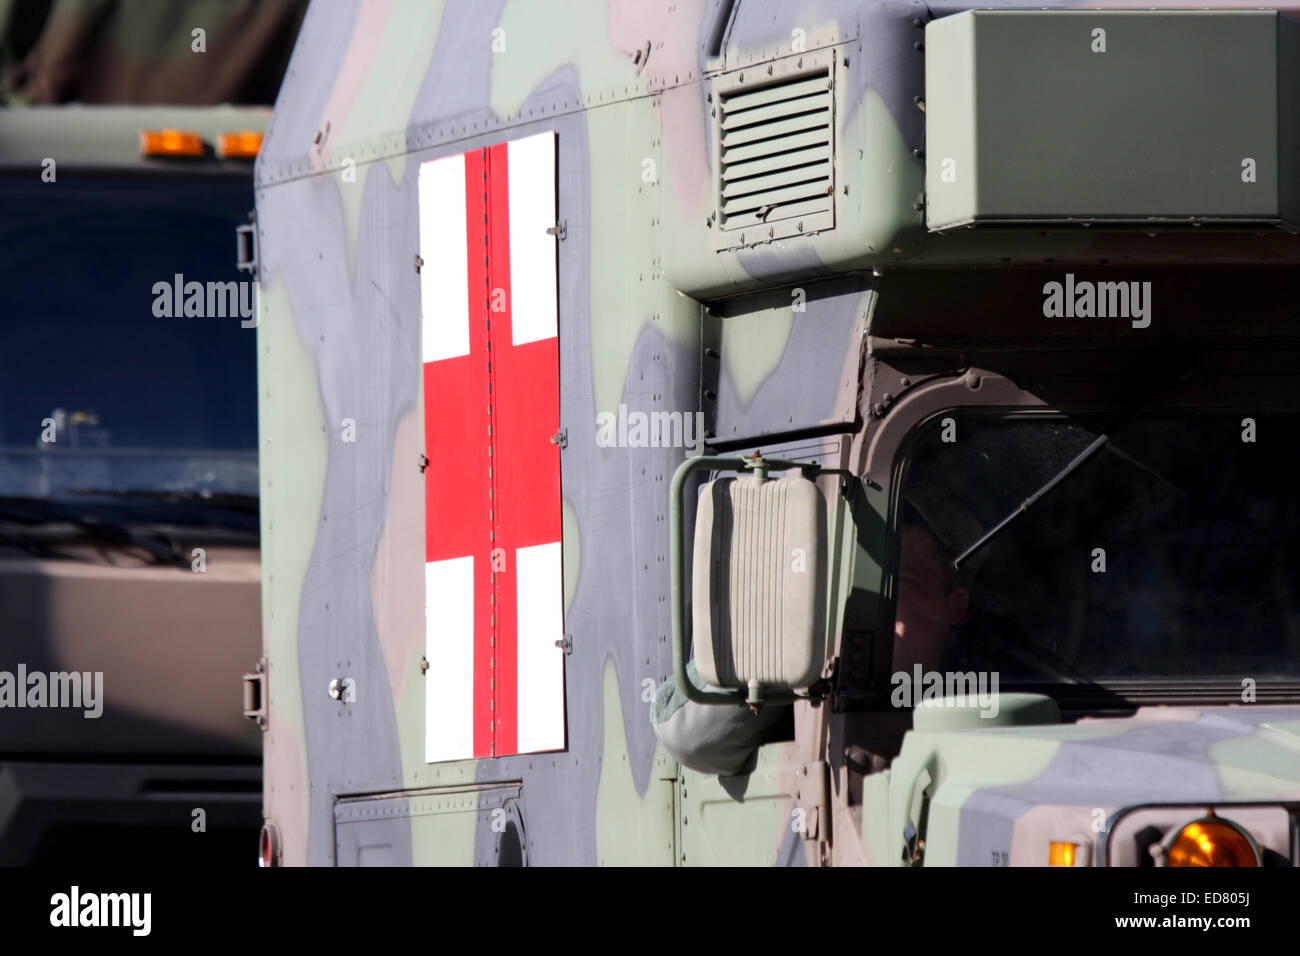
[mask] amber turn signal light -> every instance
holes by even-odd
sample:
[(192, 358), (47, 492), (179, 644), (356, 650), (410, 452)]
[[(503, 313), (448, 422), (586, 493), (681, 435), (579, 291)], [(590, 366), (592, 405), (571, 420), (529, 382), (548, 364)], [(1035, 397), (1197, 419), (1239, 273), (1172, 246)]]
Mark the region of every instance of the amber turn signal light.
[(224, 132), (219, 135), (217, 143), (217, 153), (222, 158), (254, 158), (259, 152), (264, 135), (257, 131), (247, 131)]
[(1068, 842), (1051, 841), (1049, 851), (1049, 866), (1056, 866), (1071, 867), (1075, 865), (1078, 852), (1078, 848), (1076, 844)]
[(146, 156), (202, 156), (204, 151), (202, 138), (197, 132), (171, 129), (145, 130), (140, 133), (141, 153)]
[(1166, 843), (1165, 856), (1167, 867), (1256, 867), (1262, 864), (1260, 853), (1253, 839), (1241, 827), (1210, 812), (1207, 816), (1187, 824), (1177, 831), (1173, 839)]

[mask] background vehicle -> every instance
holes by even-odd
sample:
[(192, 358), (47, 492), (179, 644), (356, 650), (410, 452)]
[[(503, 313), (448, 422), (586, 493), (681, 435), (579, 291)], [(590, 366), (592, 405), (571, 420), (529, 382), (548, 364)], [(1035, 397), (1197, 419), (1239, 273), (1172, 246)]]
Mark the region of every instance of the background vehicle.
[[(232, 231), (249, 223), (252, 163), (302, 10), (300, 1), (153, 4), (74, 2), (7, 5), (0, 16), (0, 226), (5, 252), (0, 272), (0, 739), (0, 863), (55, 863), (146, 854), (153, 863), (250, 864), (248, 845), (257, 824), (257, 730), (240, 716), (240, 679), (258, 660), (259, 581), (252, 294), (253, 277), (236, 269)], [(102, 672), (95, 708), (21, 707), (50, 674), (93, 679)], [(183, 297), (187, 281), (202, 284), (201, 302)], [(159, 289), (177, 284), (175, 310)]]
[(252, 282), (236, 270), (232, 236), (252, 207), (250, 161), (142, 156), (142, 130), (193, 130), (214, 144), (220, 132), (263, 128), (266, 109), (70, 107), (0, 111), (0, 228), (6, 253), (0, 272), (5, 294), (0, 333), (0, 593), (4, 671), (102, 673), (102, 714), (89, 719), (80, 708), (17, 709), (12, 700), (0, 716), (0, 861), (11, 864), (147, 852), (156, 859), (216, 863), (248, 860), (247, 844), (257, 825), (257, 730), (241, 716), (239, 681), (258, 661), (259, 595), (253, 322), (238, 315), (159, 315), (155, 282)]
[[(267, 715), (264, 862), (293, 864), (534, 863), (998, 865), (1300, 862), (1295, 495), (1296, 317), (1295, 98), (1300, 91), (1294, 21), (1268, 11), (968, 10), (962, 4), (726, 2), (533, 5), (309, 9), (256, 171), (261, 303), (258, 332)], [(898, 704), (895, 641), (909, 579), (901, 552), (911, 511), (949, 551), (940, 565), (969, 596), (941, 669), (989, 682)], [(697, 753), (660, 742), (648, 712), (667, 685), (683, 690), (688, 656), (727, 702), (692, 701)], [(722, 741), (709, 714), (744, 715), (747, 701), (790, 716)], [(702, 748), (742, 745), (739, 773), (703, 769)]]

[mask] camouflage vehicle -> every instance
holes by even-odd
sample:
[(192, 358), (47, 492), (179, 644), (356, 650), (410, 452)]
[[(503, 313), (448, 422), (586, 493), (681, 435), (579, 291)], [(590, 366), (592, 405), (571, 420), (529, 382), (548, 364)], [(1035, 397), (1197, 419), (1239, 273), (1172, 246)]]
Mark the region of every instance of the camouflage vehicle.
[(1220, 4), (1206, 11), (942, 3), (755, 0), (315, 4), (307, 12), (257, 165), (265, 814), (263, 864), (1296, 865), (1300, 850), (1300, 520), (1295, 493), (1300, 403), (1298, 33), (1288, 14)]
[(253, 198), (251, 153), (269, 117), (269, 108), (75, 106), (0, 109), (0, 233), (3, 237), (0, 407), (0, 865), (134, 859), (143, 849), (154, 864), (247, 864), (260, 822), (259, 733), (240, 713), (240, 680), (259, 658), (260, 583), (252, 278), (237, 270), (233, 230), (247, 226)]

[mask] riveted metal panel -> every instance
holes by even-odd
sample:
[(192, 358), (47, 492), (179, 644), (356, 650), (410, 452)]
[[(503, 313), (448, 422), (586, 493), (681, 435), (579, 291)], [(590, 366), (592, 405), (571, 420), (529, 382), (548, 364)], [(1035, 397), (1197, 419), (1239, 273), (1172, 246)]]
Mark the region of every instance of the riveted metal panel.
[(1300, 212), (1288, 183), (1296, 177), (1296, 115), (1287, 106), (1297, 81), (1296, 22), (1271, 11), (980, 11), (940, 18), (926, 26), (926, 154), (927, 224), (931, 231), (972, 224), (1050, 222), (1300, 224)]
[(452, 786), (338, 799), (334, 807), (337, 866), (389, 866), (423, 862), (440, 863), (470, 863), (469, 858), (439, 858), (436, 854), (428, 860), (412, 860), (411, 835), (422, 831), (443, 832), (455, 829), (453, 817), (459, 817), (467, 833), (481, 828), (499, 837), (478, 849), (472, 862), (478, 865), (527, 865), (527, 853), (522, 808), (522, 783), (515, 782), (497, 784)]

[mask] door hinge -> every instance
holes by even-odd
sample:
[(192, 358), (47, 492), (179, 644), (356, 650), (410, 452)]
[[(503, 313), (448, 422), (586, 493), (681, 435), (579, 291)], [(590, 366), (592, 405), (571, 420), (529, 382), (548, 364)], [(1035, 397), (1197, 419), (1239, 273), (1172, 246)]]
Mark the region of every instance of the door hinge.
[(562, 428), (554, 435), (550, 437), (550, 443), (558, 446), (562, 449), (567, 447), (567, 430)]
[(237, 257), (236, 266), (238, 271), (251, 274), (256, 279), (258, 270), (258, 254), (256, 224), (256, 214), (255, 210), (248, 213), (249, 222), (235, 227)]
[(828, 828), (828, 766), (823, 760), (798, 767), (795, 780), (795, 804), (802, 818), (803, 830), (802, 835), (805, 840), (829, 841)]
[(261, 658), (258, 663), (256, 672), (243, 674), (243, 716), (257, 722), (261, 730), (265, 731), (267, 727), (266, 716), (267, 712), (265, 690), (266, 658)]
[(546, 229), (546, 233), (556, 237), (561, 241), (567, 238), (567, 230), (566, 221), (562, 220), (555, 225)]
[(425, 473), (429, 463), (427, 458), (423, 453), (419, 457), (419, 470), (421, 474)]

